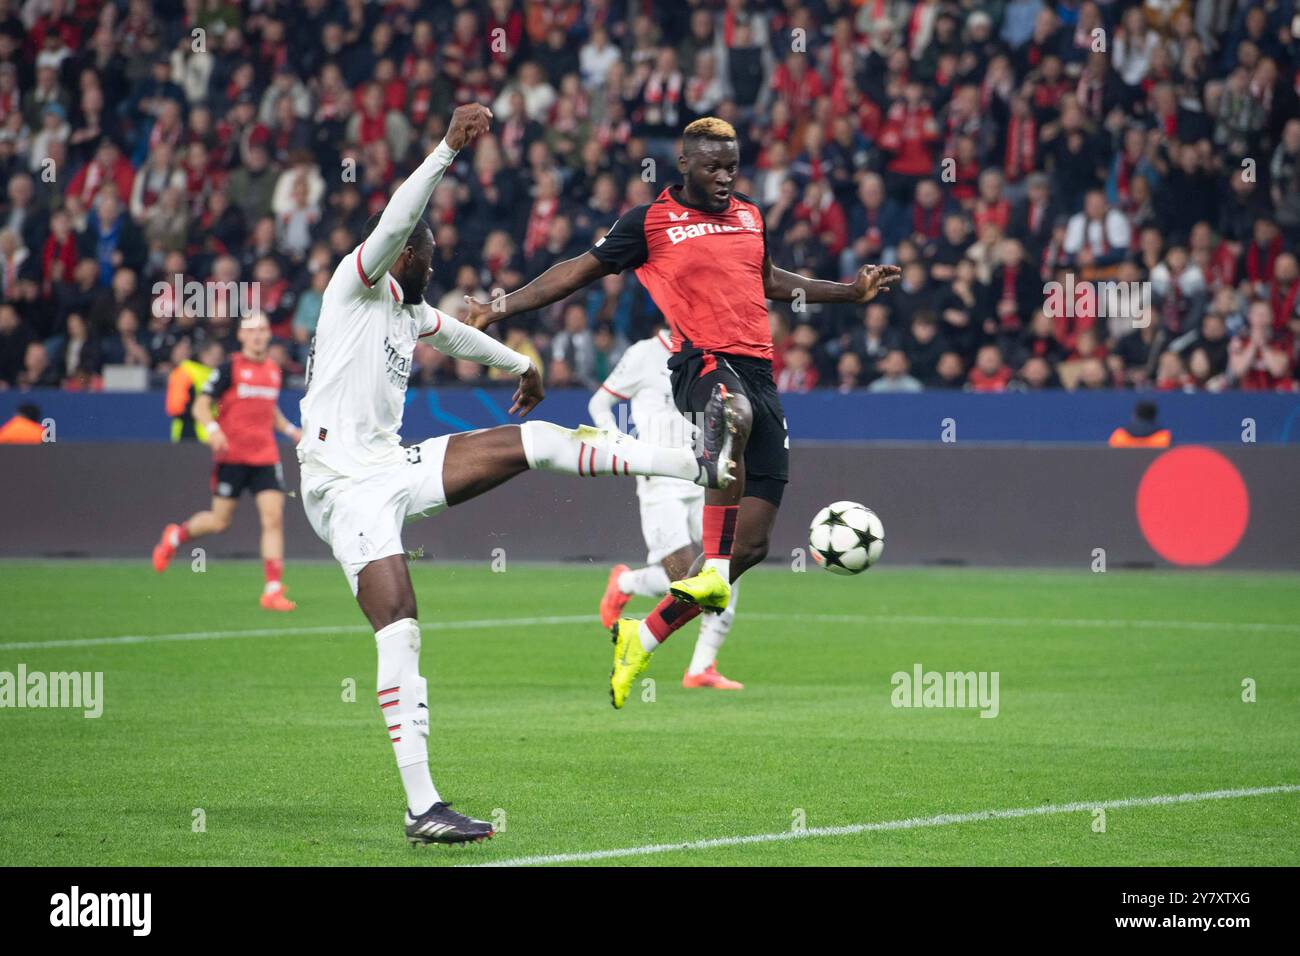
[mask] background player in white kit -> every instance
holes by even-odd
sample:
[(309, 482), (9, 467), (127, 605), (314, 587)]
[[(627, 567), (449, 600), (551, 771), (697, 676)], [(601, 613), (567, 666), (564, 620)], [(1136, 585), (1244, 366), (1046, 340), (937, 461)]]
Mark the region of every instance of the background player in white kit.
[[(631, 596), (640, 595), (661, 599), (668, 593), (670, 582), (687, 576), (701, 542), (704, 489), (697, 484), (669, 478), (641, 477), (636, 483), (642, 530), (647, 548), (646, 566), (633, 570), (623, 563), (612, 567), (600, 606), (601, 625), (607, 629), (620, 617)], [(675, 406), (667, 361), (672, 351), (667, 329), (660, 327), (654, 335), (631, 345), (589, 402), (588, 411), (596, 427), (616, 429), (627, 425), (627, 416), (616, 420), (613, 407), (620, 401), (628, 403), (638, 439), (667, 447), (685, 447), (692, 442), (692, 426)], [(724, 612), (702, 615), (699, 635), (682, 686), (740, 691), (744, 685), (717, 672), (716, 657), (735, 619), (739, 582), (732, 582), (731, 595)]]
[(731, 411), (723, 402), (710, 411), (719, 426), (701, 435), (702, 455), (689, 448), (659, 448), (614, 432), (582, 426), (571, 430), (540, 421), (438, 437), (404, 449), (398, 435), (414, 347), (420, 338), (451, 357), (467, 359), (521, 375), (510, 413), (527, 414), (544, 396), (540, 375), (528, 358), (424, 302), (423, 294), (432, 273), (433, 235), (424, 214), (432, 193), (459, 150), (488, 128), (492, 116), (484, 106), (473, 104), (456, 108), (445, 139), (400, 186), (381, 215), (367, 223), (365, 240), (338, 265), (327, 287), (308, 365), (307, 391), (301, 403), (303, 436), (298, 446), (303, 506), (315, 532), (330, 545), (375, 633), (378, 655), (378, 698), (407, 797), (405, 836), (413, 843), (477, 841), (492, 835), (492, 825), (451, 811), (435, 789), (428, 770), (427, 742), (430, 726), (426, 680), (419, 675), (420, 635), (415, 597), (401, 539), (402, 524), (473, 498), (532, 467), (576, 475), (662, 475), (719, 487), (731, 482)]

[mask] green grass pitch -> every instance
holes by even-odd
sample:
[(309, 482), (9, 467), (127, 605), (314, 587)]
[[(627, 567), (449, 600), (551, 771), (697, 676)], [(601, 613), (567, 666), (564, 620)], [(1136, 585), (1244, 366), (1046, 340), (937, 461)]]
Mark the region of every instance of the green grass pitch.
[[(421, 559), (412, 565), (425, 630), (422, 669), (430, 683), (431, 766), (441, 793), (464, 812), (506, 820), (495, 840), (467, 848), (409, 848), (401, 835), (402, 792), (375, 701), (374, 644), (336, 566), (291, 563), (286, 576), (299, 611), (275, 616), (256, 607), (261, 568), (253, 562), (212, 562), (201, 575), (180, 562), (160, 578), (143, 563), (0, 563), (0, 671), (102, 671), (105, 713), (95, 720), (68, 709), (0, 709), (0, 865), (447, 865), (590, 852), (976, 812), (1300, 784), (1300, 590), (1294, 576), (1222, 573), (1011, 571), (877, 568), (855, 579), (766, 568), (747, 576), (722, 670), (749, 685), (738, 694), (680, 688), (697, 627), (677, 634), (654, 658), (654, 702), (635, 696), (621, 713), (607, 703), (610, 642), (593, 617), (606, 569), (594, 567), (443, 565)], [(829, 864), (1300, 865), (1300, 793), (1293, 791), (1219, 800), (1110, 809), (1103, 820), (1087, 810), (688, 849), (593, 861), (633, 865)], [(891, 675), (920, 663), (925, 670), (999, 672), (999, 715), (987, 720), (971, 709), (902, 709), (891, 706)], [(166, 635), (163, 641), (53, 644), (99, 638)], [(1258, 699), (1242, 701), (1248, 678)]]

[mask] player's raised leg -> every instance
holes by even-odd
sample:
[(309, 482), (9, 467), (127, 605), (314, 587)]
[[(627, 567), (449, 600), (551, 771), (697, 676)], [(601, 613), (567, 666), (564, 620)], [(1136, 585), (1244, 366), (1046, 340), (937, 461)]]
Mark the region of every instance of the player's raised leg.
[(264, 609), (281, 612), (293, 611), (297, 605), (288, 598), (283, 584), (284, 542), (283, 526), (284, 494), (278, 490), (262, 490), (254, 496), (259, 515), (261, 530), (260, 548), (264, 569), (264, 590), (259, 603)]
[(404, 553), (382, 557), (365, 565), (357, 575), (357, 601), (375, 632), (378, 661), (376, 686), (380, 711), (391, 742), (406, 797), (405, 835), (411, 844), (476, 842), (494, 835), (491, 824), (456, 813), (439, 795), (429, 773), (427, 741), (430, 725), (426, 680), (419, 674), (420, 634), (415, 597)]
[(160, 573), (164, 572), (180, 545), (193, 539), (225, 532), (231, 525), (237, 505), (237, 499), (214, 495), (210, 509), (196, 513), (184, 521), (166, 525), (152, 553), (152, 562), (155, 570)]
[(718, 428), (705, 442), (700, 455), (695, 449), (663, 447), (642, 442), (618, 431), (582, 426), (569, 429), (542, 420), (453, 435), (449, 439), (443, 471), (444, 489), (448, 505), (454, 505), (482, 494), (529, 469), (538, 469), (584, 477), (662, 476), (688, 480), (709, 488), (731, 483), (734, 469), (731, 459), (731, 436)]

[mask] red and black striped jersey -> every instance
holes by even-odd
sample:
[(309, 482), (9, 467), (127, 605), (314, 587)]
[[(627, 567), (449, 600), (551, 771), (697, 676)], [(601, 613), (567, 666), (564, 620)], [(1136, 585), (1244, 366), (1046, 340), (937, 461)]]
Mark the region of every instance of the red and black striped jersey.
[(773, 351), (764, 287), (764, 265), (767, 254), (765, 226), (761, 211), (750, 198), (733, 193), (726, 209), (715, 213), (681, 202), (679, 185), (664, 189), (655, 201), (628, 211), (589, 252), (613, 271), (633, 269), (664, 315), (672, 331), (672, 351), (692, 346), (702, 350), (772, 359)]

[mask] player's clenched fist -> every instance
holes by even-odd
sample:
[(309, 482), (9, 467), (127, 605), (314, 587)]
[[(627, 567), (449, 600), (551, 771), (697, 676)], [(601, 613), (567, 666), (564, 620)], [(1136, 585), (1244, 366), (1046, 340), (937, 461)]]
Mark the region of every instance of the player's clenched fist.
[(456, 150), (460, 150), (489, 128), (492, 114), (488, 108), (480, 104), (466, 104), (455, 109), (445, 138), (449, 146)]

